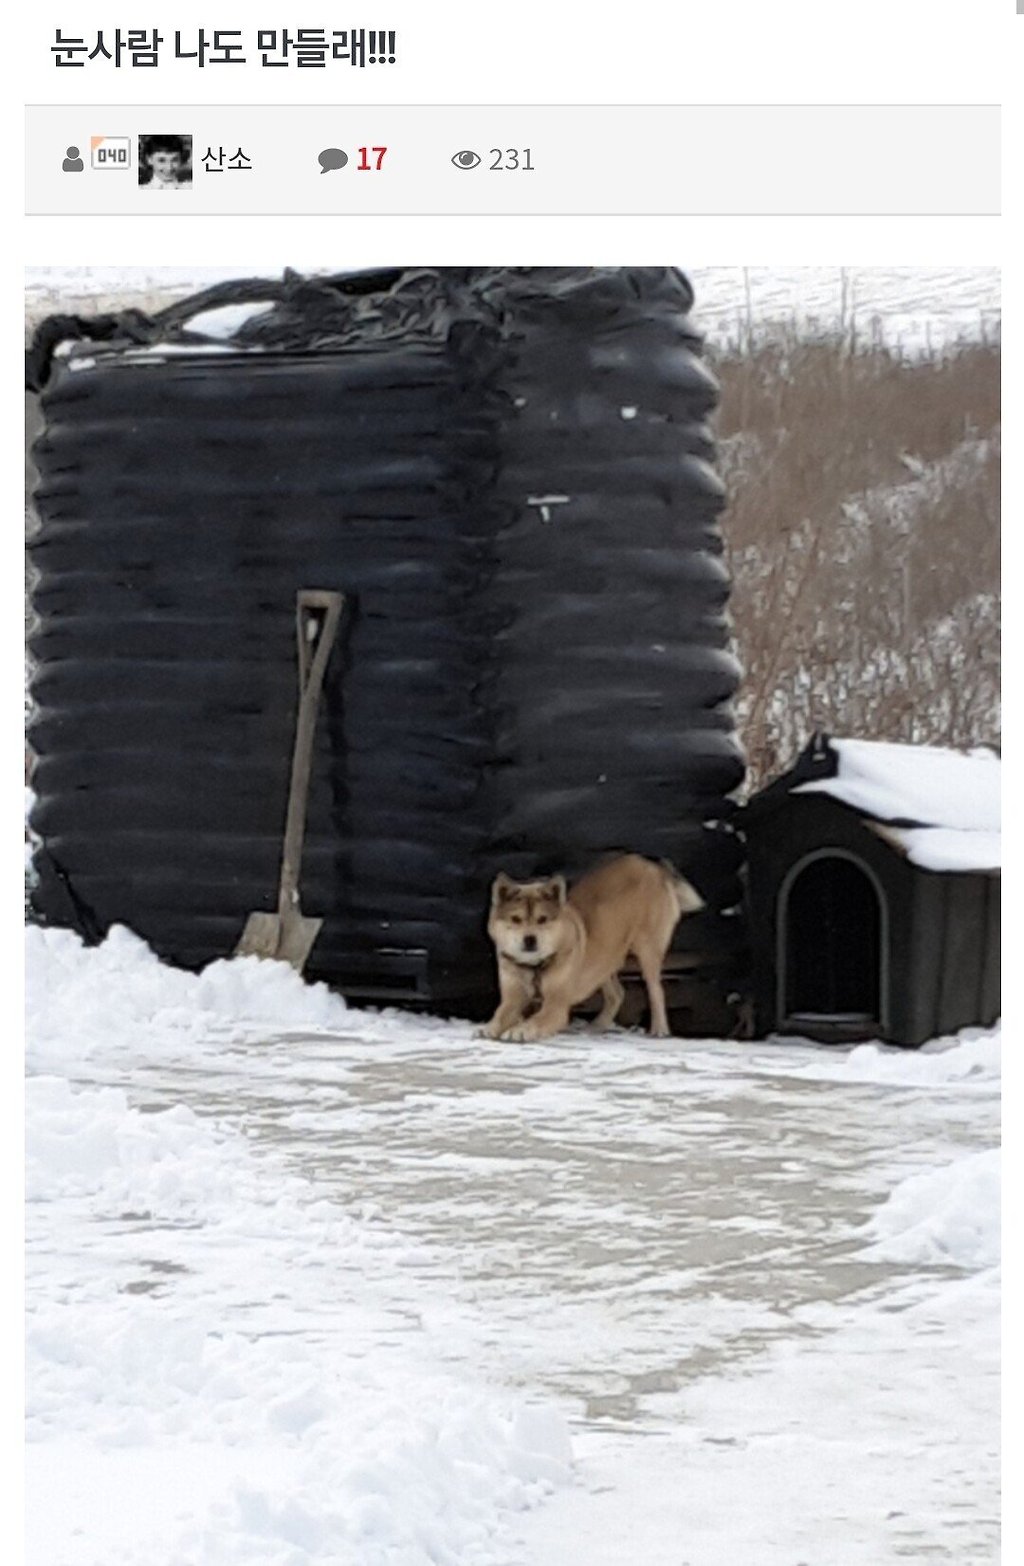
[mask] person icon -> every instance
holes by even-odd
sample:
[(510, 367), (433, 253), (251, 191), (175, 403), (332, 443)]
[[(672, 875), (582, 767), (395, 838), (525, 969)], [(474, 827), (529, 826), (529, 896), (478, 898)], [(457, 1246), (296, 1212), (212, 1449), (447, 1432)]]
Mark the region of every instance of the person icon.
[(84, 164), (77, 146), (71, 145), (66, 148), (66, 155), (62, 164), (62, 172), (80, 172), (84, 170)]

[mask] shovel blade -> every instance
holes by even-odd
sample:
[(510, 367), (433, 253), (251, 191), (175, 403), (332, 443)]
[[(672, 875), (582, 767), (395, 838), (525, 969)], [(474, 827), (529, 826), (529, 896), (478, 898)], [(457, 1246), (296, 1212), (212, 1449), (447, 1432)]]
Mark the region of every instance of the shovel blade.
[(286, 962), (301, 973), (322, 926), (323, 918), (307, 918), (294, 911), (283, 916), (256, 912), (249, 915), (240, 940), (235, 950), (235, 956), (253, 956)]

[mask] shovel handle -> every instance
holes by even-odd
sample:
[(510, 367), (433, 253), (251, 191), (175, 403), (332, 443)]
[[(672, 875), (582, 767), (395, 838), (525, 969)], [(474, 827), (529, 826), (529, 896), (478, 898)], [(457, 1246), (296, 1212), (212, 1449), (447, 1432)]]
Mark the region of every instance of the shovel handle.
[(345, 596), (339, 592), (306, 589), (298, 592), (296, 602), (296, 622), (299, 686), (299, 701), (282, 856), (278, 912), (283, 915), (298, 905), (298, 886), (304, 840), (314, 733), (323, 681), (345, 603)]

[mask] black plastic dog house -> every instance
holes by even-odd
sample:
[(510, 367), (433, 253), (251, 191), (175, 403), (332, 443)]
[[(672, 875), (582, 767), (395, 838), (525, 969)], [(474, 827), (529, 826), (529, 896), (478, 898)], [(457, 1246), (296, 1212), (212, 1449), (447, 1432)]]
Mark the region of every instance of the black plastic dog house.
[[(301, 887), (303, 913), (325, 919), (307, 971), (355, 996), (447, 1005), (489, 1003), (494, 961), (485, 933), (486, 891), (495, 872), (581, 871), (608, 850), (672, 858), (709, 903), (685, 933), (707, 955), (738, 944), (741, 846), (729, 823), (744, 767), (729, 704), (740, 674), (731, 650), (719, 516), (724, 500), (707, 423), (718, 396), (689, 315), (693, 292), (679, 271), (657, 268), (415, 270), (228, 284), (160, 313), (44, 321), (29, 356), (29, 384), (42, 389), (43, 433), (33, 450), (38, 470), (34, 658), (37, 916), (99, 937), (114, 921), (129, 924), (162, 955), (192, 968), (232, 951), (250, 910), (274, 911), (296, 705), (294, 601), (302, 588), (345, 593), (350, 607), (326, 679), (314, 753)], [(227, 334), (207, 312), (228, 304), (251, 309)]]
[(791, 769), (751, 799), (742, 815), (748, 848), (749, 902), (756, 1032), (797, 1034), (828, 1042), (872, 1038), (913, 1046), (971, 1024), (991, 1025), (1000, 1013), (1000, 762), (991, 751), (964, 754), (938, 749), (816, 736)]

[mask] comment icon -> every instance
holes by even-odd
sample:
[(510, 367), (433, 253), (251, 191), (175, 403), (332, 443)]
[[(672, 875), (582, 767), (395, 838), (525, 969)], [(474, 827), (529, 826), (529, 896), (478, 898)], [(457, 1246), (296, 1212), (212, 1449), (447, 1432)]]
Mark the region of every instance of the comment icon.
[(341, 149), (332, 147), (322, 150), (318, 156), (318, 161), (321, 167), (321, 173), (325, 174), (330, 171), (344, 168), (348, 161), (348, 154)]

